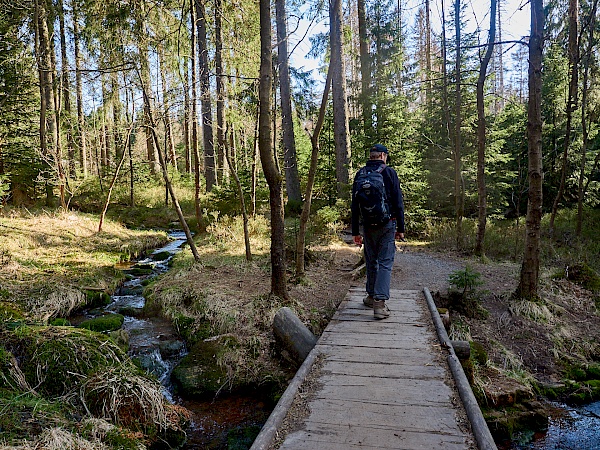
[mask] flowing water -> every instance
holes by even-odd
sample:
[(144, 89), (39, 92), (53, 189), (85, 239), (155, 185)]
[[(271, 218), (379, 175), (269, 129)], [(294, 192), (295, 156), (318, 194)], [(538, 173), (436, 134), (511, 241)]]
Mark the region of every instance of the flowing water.
[(512, 449), (527, 450), (600, 450), (600, 402), (595, 402), (590, 404), (581, 406), (569, 406), (562, 404), (553, 404), (556, 408), (556, 413), (550, 417), (548, 430), (543, 432), (536, 432), (522, 433), (513, 444)]
[[(156, 250), (145, 259), (132, 263), (125, 263), (118, 267), (130, 275), (128, 279), (111, 298), (112, 302), (101, 311), (96, 310), (86, 311), (79, 317), (70, 318), (73, 323), (108, 312), (119, 313), (125, 316), (123, 328), (129, 334), (129, 355), (138, 361), (140, 365), (159, 379), (163, 386), (163, 392), (168, 401), (182, 405), (192, 412), (192, 423), (187, 431), (188, 439), (184, 449), (244, 449), (249, 448), (256, 434), (268, 417), (272, 408), (271, 402), (259, 393), (223, 396), (213, 400), (203, 401), (182, 398), (177, 395), (170, 380), (171, 371), (187, 353), (185, 345), (167, 320), (155, 317), (146, 318), (141, 315), (145, 302), (142, 292), (146, 281), (169, 270), (169, 263), (174, 255), (180, 251), (186, 240), (184, 232), (170, 232), (171, 242)], [(140, 274), (139, 268), (145, 273)]]

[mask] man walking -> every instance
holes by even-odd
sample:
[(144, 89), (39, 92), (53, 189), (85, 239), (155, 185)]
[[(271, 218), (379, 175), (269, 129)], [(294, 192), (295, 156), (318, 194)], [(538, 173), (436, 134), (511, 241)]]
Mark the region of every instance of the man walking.
[[(370, 156), (365, 167), (359, 170), (355, 177), (353, 185), (351, 210), (352, 216), (352, 232), (354, 244), (361, 246), (364, 242), (364, 253), (366, 265), (366, 289), (367, 295), (363, 301), (366, 306), (373, 307), (375, 319), (384, 319), (390, 316), (390, 311), (386, 303), (389, 298), (391, 275), (395, 253), (395, 239), (403, 240), (405, 230), (403, 196), (400, 188), (398, 176), (394, 169), (385, 165), (388, 155), (388, 150), (383, 144), (375, 144), (370, 150)], [(360, 234), (359, 227), (362, 223), (364, 239)]]

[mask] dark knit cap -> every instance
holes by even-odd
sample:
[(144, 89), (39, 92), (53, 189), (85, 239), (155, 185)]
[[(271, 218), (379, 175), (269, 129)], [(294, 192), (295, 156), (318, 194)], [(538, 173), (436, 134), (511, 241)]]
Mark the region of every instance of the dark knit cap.
[(370, 150), (370, 152), (376, 152), (389, 154), (387, 147), (381, 144), (375, 144)]

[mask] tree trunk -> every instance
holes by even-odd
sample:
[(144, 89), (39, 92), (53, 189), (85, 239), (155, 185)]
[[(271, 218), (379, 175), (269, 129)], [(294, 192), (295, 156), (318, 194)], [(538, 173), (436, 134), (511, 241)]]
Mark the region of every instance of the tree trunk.
[(589, 73), (594, 43), (594, 32), (596, 24), (596, 15), (598, 0), (594, 0), (590, 13), (588, 25), (589, 32), (587, 48), (585, 54), (583, 78), (581, 113), (582, 139), (581, 155), (580, 170), (578, 186), (578, 203), (577, 212), (576, 233), (577, 237), (581, 236), (583, 217), (583, 204), (585, 192), (584, 186), (585, 174), (585, 169), (587, 158), (587, 152), (589, 140), (589, 129), (586, 115), (588, 96)]
[(271, 223), (271, 294), (284, 300), (288, 298), (285, 264), (284, 224), (284, 216), (282, 186), (282, 176), (276, 168), (275, 161), (271, 147), (271, 86), (273, 81), (272, 76), (271, 31), (271, 20), (270, 0), (259, 0), (260, 16), (261, 55), (259, 93), (260, 108), (258, 140), (262, 166), (269, 187), (270, 195)]
[(486, 186), (485, 176), (486, 132), (485, 104), (484, 99), (484, 91), (487, 69), (493, 53), (496, 30), (496, 16), (497, 0), (491, 0), (490, 19), (490, 27), (488, 37), (488, 43), (484, 57), (481, 63), (476, 89), (477, 99), (477, 116), (478, 114), (477, 129), (478, 159), (477, 164), (478, 204), (478, 225), (475, 252), (476, 255), (483, 256), (485, 251), (483, 246), (485, 235), (487, 215)]
[(425, 17), (426, 23), (425, 27), (426, 39), (426, 82), (426, 104), (430, 107), (432, 99), (432, 84), (431, 48), (431, 23), (430, 0), (425, 0)]
[(365, 138), (369, 138), (373, 134), (372, 125), (372, 111), (370, 87), (371, 83), (371, 73), (370, 64), (369, 43), (367, 33), (366, 11), (365, 0), (357, 0), (357, 10), (359, 34), (359, 49), (361, 80), (361, 104), (363, 120), (363, 127)]
[(314, 128), (312, 136), (310, 136), (312, 148), (311, 158), (305, 194), (305, 199), (301, 215), (296, 246), (296, 277), (299, 278), (303, 277), (305, 272), (304, 258), (305, 252), (305, 241), (306, 229), (310, 213), (312, 194), (317, 168), (319, 149), (319, 138), (325, 117), (327, 101), (332, 79), (332, 67), (330, 63), (328, 71), (327, 77), (318, 118)]
[[(201, 261), (191, 233), (184, 216), (174, 191), (168, 175), (167, 167), (161, 152), (155, 124), (152, 114), (149, 115), (150, 129), (155, 146), (158, 150), (157, 154), (159, 159), (159, 163), (166, 186), (171, 197), (172, 202), (178, 216), (180, 224), (184, 231), (190, 249), (196, 262)], [(147, 92), (143, 88), (143, 97), (144, 103), (151, 103)], [(151, 107), (147, 109), (151, 112)]]
[(331, 62), (333, 72), (332, 87), (334, 123), (334, 138), (336, 153), (336, 163), (337, 193), (339, 198), (348, 198), (350, 193), (349, 185), (350, 153), (349, 125), (346, 92), (346, 82), (343, 58), (342, 23), (343, 14), (342, 7), (342, 0), (330, 0), (329, 5), (330, 27), (330, 40)]
[(164, 117), (163, 119), (165, 131), (166, 154), (168, 159), (166, 162), (171, 164), (175, 172), (178, 172), (177, 163), (177, 159), (175, 150), (175, 146), (172, 128), (169, 97), (169, 88), (166, 75), (165, 58), (164, 54), (161, 54), (160, 63), (160, 72), (162, 92), (163, 102), (163, 111)]
[(73, 134), (71, 112), (70, 89), (69, 66), (67, 54), (65, 23), (65, 14), (63, 0), (59, 0), (58, 4), (59, 12), (60, 45), (61, 51), (61, 68), (62, 96), (63, 108), (65, 121), (68, 155), (68, 177), (75, 178), (75, 146), (73, 138)]
[[(144, 116), (146, 140), (146, 144), (147, 156), (151, 173), (156, 174), (160, 171), (158, 155), (158, 151), (154, 143), (151, 129), (149, 128), (150, 118), (152, 115), (152, 104), (149, 97), (148, 102), (144, 101)], [(141, 74), (140, 79), (142, 90), (149, 94), (151, 91), (151, 82), (148, 55), (148, 49), (145, 42), (139, 42), (139, 50), (141, 62), (141, 66), (140, 70)]]
[(520, 279), (516, 295), (522, 298), (538, 298), (540, 240), (541, 236), (542, 200), (542, 183), (543, 179), (542, 164), (542, 128), (541, 105), (542, 71), (543, 38), (544, 28), (544, 15), (543, 0), (531, 0), (531, 28), (529, 46), (529, 84), (528, 121), (527, 129), (528, 133), (528, 150), (529, 162), (528, 166), (529, 180), (529, 187), (526, 226), (526, 239), (524, 255), (520, 275)]
[(191, 29), (190, 33), (191, 39), (191, 120), (192, 127), (191, 134), (191, 148), (194, 166), (195, 194), (195, 213), (198, 231), (203, 230), (202, 219), (202, 215), (200, 201), (200, 154), (198, 146), (198, 127), (197, 104), (197, 64), (196, 37), (197, 21), (194, 7), (190, 6)]
[(442, 60), (442, 76), (443, 80), (442, 85), (442, 106), (444, 114), (444, 124), (447, 138), (449, 143), (451, 142), (450, 125), (450, 117), (448, 97), (448, 85), (447, 62), (447, 49), (446, 30), (445, 9), (444, 0), (442, 0), (441, 15), (442, 13), (442, 40), (441, 44)]
[(502, 4), (500, 0), (497, 0), (497, 25), (498, 37), (497, 41), (500, 43), (496, 46), (497, 48), (498, 61), (497, 74), (497, 78), (499, 90), (500, 91), (495, 93), (497, 98), (496, 103), (496, 113), (504, 109), (504, 103), (505, 105), (504, 96), (505, 95), (504, 88), (504, 73), (503, 56), (502, 37), (501, 6)]
[(283, 150), (287, 195), (289, 201), (300, 204), (302, 200), (300, 189), (300, 184), (298, 172), (296, 148), (294, 132), (289, 66), (288, 41), (286, 19), (286, 9), (285, 0), (275, 0), (277, 29), (279, 78), (283, 143)]
[(101, 232), (105, 216), (107, 210), (109, 205), (112, 192), (115, 184), (118, 177), (119, 172), (124, 162), (126, 155), (126, 148), (129, 144), (134, 124), (131, 124), (128, 131), (126, 138), (126, 146), (123, 147), (120, 152), (121, 156), (112, 178), (111, 183), (108, 189), (107, 196), (99, 221), (98, 232)]
[(196, 17), (198, 48), (198, 65), (200, 88), (203, 131), (203, 135), (206, 187), (206, 191), (211, 191), (216, 182), (215, 162), (212, 120), (209, 67), (207, 40), (207, 29), (204, 4), (202, 0), (194, 0), (196, 11)]
[(75, 56), (76, 86), (77, 119), (78, 131), (80, 168), (85, 179), (88, 175), (88, 163), (86, 143), (85, 122), (85, 117), (83, 111), (82, 77), (81, 68), (81, 63), (79, 29), (79, 19), (77, 6), (77, 2), (73, 1), (73, 29), (74, 51)]
[(251, 214), (253, 218), (256, 214), (256, 200), (257, 178), (257, 160), (259, 152), (259, 141), (258, 137), (259, 133), (259, 125), (260, 105), (258, 105), (256, 109), (256, 117), (254, 133), (253, 145), (253, 149), (251, 169)]
[(461, 250), (463, 245), (462, 230), (462, 224), (464, 205), (464, 195), (462, 173), (461, 146), (462, 107), (461, 102), (461, 39), (460, 16), (460, 0), (455, 0), (454, 6), (455, 12), (455, 38), (456, 52), (455, 73), (456, 77), (455, 94), (456, 98), (455, 111), (455, 120), (454, 155), (454, 189), (455, 203), (456, 225), (456, 238), (457, 250)]
[(554, 224), (559, 204), (562, 199), (565, 188), (568, 165), (568, 151), (571, 144), (571, 126), (573, 113), (577, 108), (578, 97), (579, 47), (578, 37), (579, 21), (579, 4), (578, 0), (569, 0), (569, 41), (568, 46), (570, 79), (566, 111), (566, 123), (565, 138), (563, 147), (561, 177), (558, 191), (553, 203), (549, 224), (549, 229), (551, 236), (554, 231)]
[(226, 152), (225, 127), (225, 88), (223, 78), (223, 73), (222, 50), (223, 45), (222, 36), (222, 0), (215, 0), (215, 59), (216, 81), (216, 98), (217, 128), (217, 149), (218, 171), (218, 182), (223, 184), (226, 178), (226, 174), (227, 170), (224, 157)]
[(240, 200), (240, 204), (243, 221), (244, 238), (246, 259), (248, 261), (252, 261), (252, 256), (250, 244), (248, 224), (248, 216), (246, 208), (243, 188), (238, 175), (237, 171), (232, 163), (231, 158), (228, 152), (226, 150), (225, 155), (226, 161), (229, 167), (229, 171), (232, 175), (235, 181), (239, 196)]
[(190, 87), (189, 74), (189, 66), (188, 57), (184, 58), (185, 66), (183, 86), (184, 94), (184, 108), (183, 131), (185, 158), (185, 170), (186, 174), (191, 173), (191, 149), (190, 136), (191, 132), (190, 127), (190, 96), (189, 91)]

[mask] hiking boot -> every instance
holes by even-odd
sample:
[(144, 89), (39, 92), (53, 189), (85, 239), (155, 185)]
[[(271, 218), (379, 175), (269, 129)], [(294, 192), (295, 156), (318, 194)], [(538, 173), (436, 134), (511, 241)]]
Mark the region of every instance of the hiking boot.
[(386, 304), (384, 300), (374, 300), (373, 304), (374, 312), (374, 318), (377, 319), (384, 319), (389, 317), (390, 315), (390, 311)]
[(374, 298), (370, 295), (368, 295), (363, 298), (363, 303), (366, 307), (371, 308), (373, 308)]

